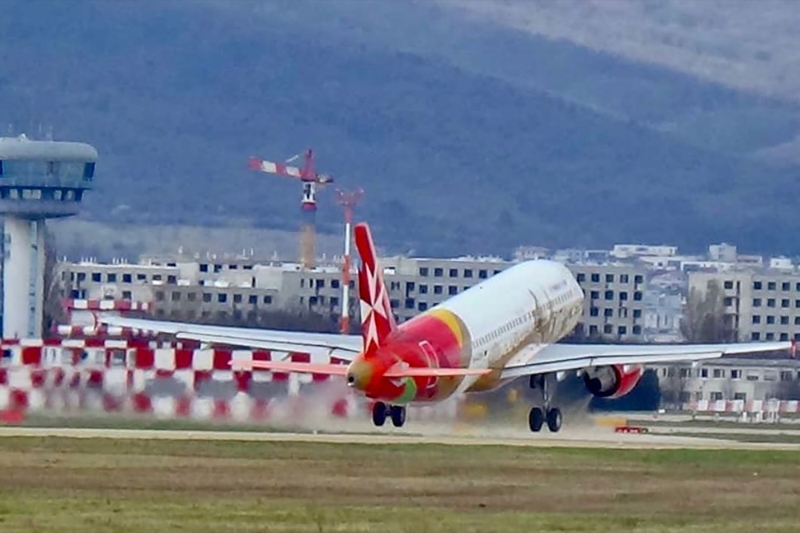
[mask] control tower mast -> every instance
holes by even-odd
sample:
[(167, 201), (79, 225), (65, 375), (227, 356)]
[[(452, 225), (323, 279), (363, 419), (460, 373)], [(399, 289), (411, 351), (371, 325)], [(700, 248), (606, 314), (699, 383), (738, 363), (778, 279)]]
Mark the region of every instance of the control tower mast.
[(98, 153), (91, 145), (80, 143), (30, 140), (24, 134), (14, 138), (0, 137), (0, 214), (3, 218), (2, 261), (2, 328), (3, 338), (41, 338), (43, 317), (45, 242), (45, 219), (71, 216), (77, 214), (85, 191), (91, 189)]

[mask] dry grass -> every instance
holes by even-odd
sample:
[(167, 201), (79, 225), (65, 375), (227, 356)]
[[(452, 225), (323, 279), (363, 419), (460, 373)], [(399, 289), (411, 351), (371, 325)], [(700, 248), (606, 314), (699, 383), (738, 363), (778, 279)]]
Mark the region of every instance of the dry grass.
[(235, 442), (95, 440), (48, 438), (7, 438), (0, 441), (0, 532), (90, 531), (149, 532), (288, 531), (379, 531), (383, 533), (411, 531), (570, 531), (703, 532), (796, 531), (800, 516), (797, 499), (800, 494), (800, 454), (775, 452), (641, 451), (399, 445), (389, 446)]

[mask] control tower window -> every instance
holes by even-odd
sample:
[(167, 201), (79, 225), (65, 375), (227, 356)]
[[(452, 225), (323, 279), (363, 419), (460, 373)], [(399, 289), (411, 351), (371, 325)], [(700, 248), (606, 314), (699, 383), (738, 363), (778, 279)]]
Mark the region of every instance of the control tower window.
[(28, 199), (34, 199), (36, 200), (41, 199), (41, 189), (30, 189), (26, 188), (22, 190), (22, 198), (27, 200)]
[(95, 163), (93, 162), (89, 162), (84, 165), (84, 170), (83, 177), (85, 181), (91, 181), (94, 175), (95, 167)]

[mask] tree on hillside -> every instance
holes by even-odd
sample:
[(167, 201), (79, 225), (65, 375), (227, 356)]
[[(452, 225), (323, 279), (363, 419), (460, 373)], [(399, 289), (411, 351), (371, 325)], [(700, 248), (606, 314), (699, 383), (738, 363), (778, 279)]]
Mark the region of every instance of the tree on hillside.
[(736, 340), (735, 332), (727, 320), (725, 314), (724, 298), (722, 288), (717, 281), (712, 280), (708, 282), (705, 292), (692, 287), (686, 304), (680, 326), (681, 332), (687, 342), (698, 343), (732, 342)]

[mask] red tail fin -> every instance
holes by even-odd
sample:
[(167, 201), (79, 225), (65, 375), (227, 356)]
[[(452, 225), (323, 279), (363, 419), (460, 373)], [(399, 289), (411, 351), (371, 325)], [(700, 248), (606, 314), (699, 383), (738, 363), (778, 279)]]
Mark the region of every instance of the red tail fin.
[(354, 238), (361, 260), (361, 265), (358, 277), (358, 285), (360, 301), (361, 325), (365, 356), (371, 354), (380, 346), (384, 344), (387, 336), (397, 327), (391, 307), (388, 292), (383, 280), (382, 270), (378, 264), (377, 255), (368, 224), (361, 223), (354, 226)]

